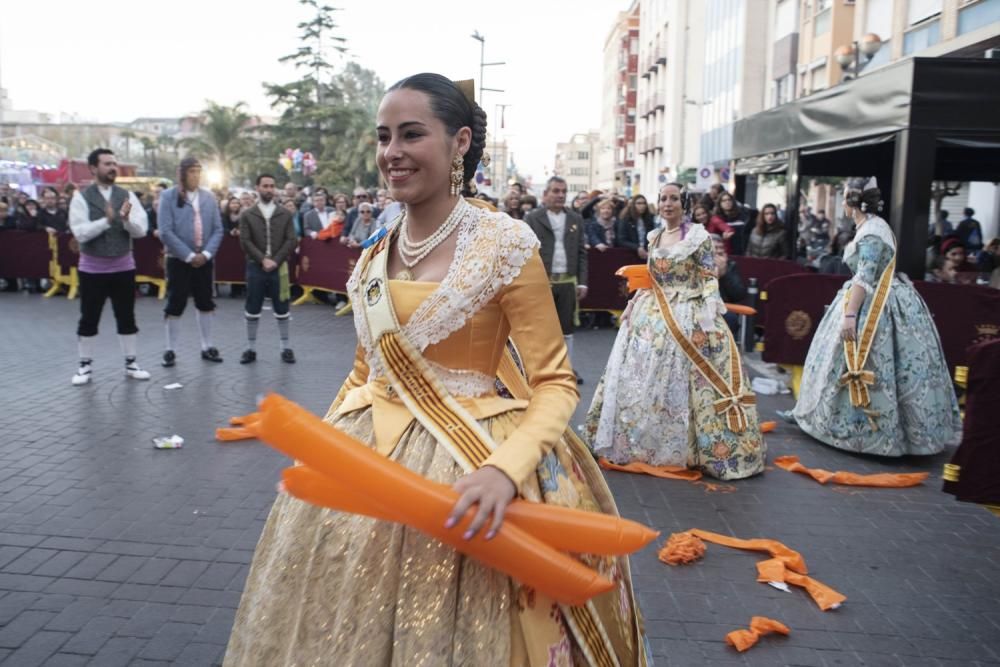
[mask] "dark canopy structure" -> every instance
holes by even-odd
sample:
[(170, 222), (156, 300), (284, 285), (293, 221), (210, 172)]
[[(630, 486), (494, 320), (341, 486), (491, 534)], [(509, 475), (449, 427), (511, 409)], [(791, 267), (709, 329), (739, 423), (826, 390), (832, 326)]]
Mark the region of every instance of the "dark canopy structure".
[(876, 176), (887, 206), (882, 215), (891, 223), (898, 240), (897, 266), (915, 279), (924, 275), (932, 180), (1000, 182), (1000, 60), (980, 58), (941, 58), (907, 59), (871, 73), (738, 121), (733, 132), (737, 199), (746, 200), (760, 174), (787, 174), (786, 222), (794, 230), (797, 226), (801, 176)]

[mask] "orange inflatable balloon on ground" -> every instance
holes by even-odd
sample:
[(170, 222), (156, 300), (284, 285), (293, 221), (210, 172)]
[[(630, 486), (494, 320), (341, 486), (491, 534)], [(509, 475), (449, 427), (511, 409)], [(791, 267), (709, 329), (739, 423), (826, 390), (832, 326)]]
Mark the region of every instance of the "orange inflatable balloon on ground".
[(505, 525), (492, 540), (486, 540), (483, 531), (469, 541), (461, 538), (473, 518), (467, 513), (455, 527), (446, 530), (443, 525), (454, 505), (456, 497), (450, 488), (430, 481), (386, 458), (291, 402), (277, 395), (270, 395), (261, 404), (261, 418), (258, 430), (259, 437), (275, 448), (338, 483), (348, 495), (355, 494), (365, 498), (365, 505), (356, 499), (350, 501), (357, 510), (367, 509), (385, 517), (401, 517), (397, 521), (422, 531), (564, 604), (579, 605), (594, 596), (612, 590), (613, 584), (601, 575), (531, 535), (514, 524)]

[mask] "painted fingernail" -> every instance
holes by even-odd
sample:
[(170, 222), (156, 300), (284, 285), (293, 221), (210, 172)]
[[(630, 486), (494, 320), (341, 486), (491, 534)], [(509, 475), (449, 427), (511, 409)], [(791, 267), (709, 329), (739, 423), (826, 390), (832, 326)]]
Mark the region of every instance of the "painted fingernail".
[(473, 537), (473, 533), (470, 529), (464, 533), (463, 538), (463, 539), (468, 540), (472, 538)]
[(496, 531), (492, 530), (491, 530), (486, 534), (485, 539), (488, 540), (492, 540), (496, 535)]
[(445, 523), (445, 528), (448, 529), (452, 528), (456, 524), (456, 520), (453, 518), (448, 518)]

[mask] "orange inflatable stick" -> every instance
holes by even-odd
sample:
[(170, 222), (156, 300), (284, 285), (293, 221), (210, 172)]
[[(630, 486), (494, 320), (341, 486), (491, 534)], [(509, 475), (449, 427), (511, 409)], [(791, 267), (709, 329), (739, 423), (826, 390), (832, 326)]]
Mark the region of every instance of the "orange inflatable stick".
[(830, 482), (843, 485), (888, 488), (903, 488), (921, 485), (927, 478), (929, 473), (893, 473), (861, 474), (843, 471), (832, 472), (818, 468), (809, 468), (800, 463), (797, 456), (782, 456), (774, 459), (774, 464), (782, 469), (807, 475), (822, 484)]
[(754, 308), (746, 305), (726, 303), (725, 306), (728, 312), (734, 313), (738, 315), (754, 316), (758, 312)]
[(613, 583), (576, 560), (558, 552), (514, 525), (506, 526), (487, 542), (484, 530), (468, 541), (461, 537), (472, 521), (468, 514), (453, 528), (445, 529), (444, 524), (455, 502), (441, 488), (402, 466), (385, 458), (291, 402), (277, 395), (270, 395), (261, 404), (260, 438), (283, 453), (340, 482), (349, 492), (374, 498), (391, 499), (392, 509), (405, 516), (405, 523), (502, 572), (564, 604), (581, 605), (594, 596), (612, 590)]
[(838, 608), (848, 598), (840, 593), (811, 577), (790, 570), (780, 559), (774, 558), (757, 563), (758, 575), (758, 581), (768, 583), (783, 583), (795, 585), (804, 588), (822, 610), (825, 611)]
[(614, 275), (627, 280), (627, 290), (632, 291), (640, 289), (649, 289), (652, 285), (652, 279), (647, 266), (643, 264), (638, 265), (628, 265), (620, 267)]
[(690, 529), (690, 533), (706, 541), (733, 548), (769, 552), (772, 557), (780, 559), (790, 570), (804, 574), (809, 573), (804, 560), (800, 554), (778, 541), (767, 539), (743, 539), (731, 537), (698, 529)]
[(760, 637), (769, 634), (775, 634), (789, 635), (790, 631), (788, 627), (776, 620), (760, 616), (753, 616), (748, 630), (738, 630), (728, 633), (725, 638), (726, 642), (741, 652), (745, 651), (757, 643)]
[[(625, 555), (643, 548), (658, 536), (657, 532), (635, 522), (603, 514), (515, 499), (506, 509), (504, 522), (515, 525), (559, 551), (605, 555)], [(362, 514), (387, 521), (402, 522), (405, 515), (393, 506), (379, 505), (376, 501), (351, 493), (335, 480), (307, 466), (296, 466), (284, 470), (282, 475), (286, 490), (294, 496), (309, 503), (341, 511)], [(452, 507), (460, 495), (449, 487), (440, 484), (442, 493), (447, 495)], [(470, 507), (469, 515), (475, 515), (475, 509)]]
[(776, 429), (777, 423), (774, 421), (764, 421), (759, 424), (760, 429), (761, 433), (768, 433), (773, 431)]

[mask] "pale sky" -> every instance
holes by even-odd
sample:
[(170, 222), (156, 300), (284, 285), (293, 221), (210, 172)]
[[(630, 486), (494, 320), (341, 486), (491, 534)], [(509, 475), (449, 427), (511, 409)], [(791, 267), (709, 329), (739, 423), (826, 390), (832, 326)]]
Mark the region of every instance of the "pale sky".
[[(207, 98), (226, 105), (245, 100), (255, 113), (271, 114), (260, 82), (287, 82), (295, 78), (291, 67), (276, 60), (297, 48), (297, 23), (308, 15), (296, 0), (275, 0), (266, 3), (229, 0), (174, 0), (166, 2), (41, 0), (34, 2), (4, 2), (0, 30), (0, 84), (6, 89), (15, 109), (76, 113), (93, 120), (126, 122), (142, 116), (177, 116), (201, 110)], [(599, 128), (604, 42), (617, 12), (628, 8), (629, 0), (509, 0), (502, 2), (328, 0), (338, 11), (339, 33), (347, 39), (352, 58), (377, 73), (387, 85), (413, 72), (432, 71), (457, 79), (478, 78), (481, 43), (469, 37), (475, 29), (486, 37), (486, 62), (506, 61), (506, 65), (486, 68), (485, 87), (504, 89), (504, 93), (486, 93), (483, 105), (493, 126), (497, 104), (507, 104), (505, 129), (497, 130), (500, 138), (507, 138), (520, 170), (540, 180), (552, 165), (556, 142), (567, 141), (573, 133)]]

